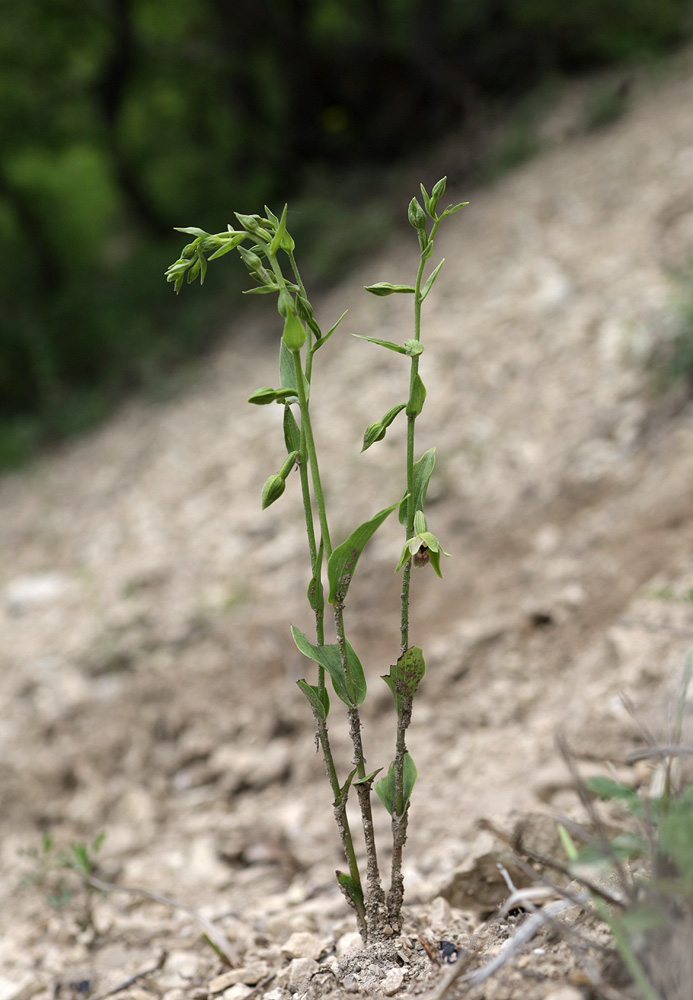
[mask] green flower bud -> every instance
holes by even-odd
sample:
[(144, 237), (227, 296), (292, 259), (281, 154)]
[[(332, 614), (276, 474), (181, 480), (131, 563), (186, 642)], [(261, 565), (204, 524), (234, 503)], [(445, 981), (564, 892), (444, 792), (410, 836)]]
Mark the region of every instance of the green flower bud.
[(285, 489), (285, 480), (279, 475), (272, 475), (265, 482), (262, 492), (262, 509), (264, 510), (278, 499), (283, 493)]
[(306, 339), (306, 333), (303, 324), (294, 311), (290, 311), (285, 320), (283, 335), (282, 340), (286, 347), (291, 351), (300, 350)]
[(285, 320), (294, 309), (294, 302), (292, 296), (285, 287), (282, 287), (279, 292), (277, 308), (280, 315), (281, 315)]
[(413, 197), (408, 208), (408, 220), (413, 227), (418, 230), (425, 229), (426, 223), (426, 216), (419, 202), (416, 197)]

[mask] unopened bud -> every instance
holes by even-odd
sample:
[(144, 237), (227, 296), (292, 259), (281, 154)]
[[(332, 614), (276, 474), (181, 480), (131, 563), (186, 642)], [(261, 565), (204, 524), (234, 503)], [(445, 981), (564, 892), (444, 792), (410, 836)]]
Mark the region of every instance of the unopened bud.
[(285, 480), (279, 475), (276, 474), (269, 477), (265, 483), (262, 492), (262, 509), (264, 510), (278, 499), (283, 493), (285, 489)]
[(425, 229), (426, 223), (426, 216), (419, 202), (416, 197), (413, 197), (408, 208), (408, 218), (411, 225), (418, 230)]

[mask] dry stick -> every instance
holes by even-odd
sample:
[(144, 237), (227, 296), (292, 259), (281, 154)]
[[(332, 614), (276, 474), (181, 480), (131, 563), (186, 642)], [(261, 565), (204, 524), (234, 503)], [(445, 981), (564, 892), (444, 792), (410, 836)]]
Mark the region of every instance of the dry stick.
[(169, 897), (138, 887), (123, 886), (106, 882), (92, 876), (85, 880), (87, 884), (100, 891), (105, 892), (121, 891), (133, 895), (141, 896), (184, 913), (196, 920), (203, 928), (210, 943), (227, 962), (232, 967), (238, 964), (239, 956), (225, 936), (206, 918), (193, 909)]

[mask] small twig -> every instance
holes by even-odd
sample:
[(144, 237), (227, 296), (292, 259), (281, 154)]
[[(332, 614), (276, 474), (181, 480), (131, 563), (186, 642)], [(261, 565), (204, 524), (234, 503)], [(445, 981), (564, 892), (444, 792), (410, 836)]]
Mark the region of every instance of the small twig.
[(225, 961), (232, 967), (238, 964), (239, 957), (227, 939), (210, 921), (195, 910), (169, 897), (138, 887), (124, 886), (106, 882), (92, 876), (86, 879), (87, 884), (100, 891), (105, 892), (119, 891), (134, 895), (141, 896), (184, 913), (196, 920), (203, 928), (210, 943)]
[(134, 974), (115, 986), (93, 996), (90, 1000), (103, 1000), (120, 992), (130, 987), (139, 980), (161, 969), (163, 966), (168, 956), (168, 952), (164, 950), (155, 964)]

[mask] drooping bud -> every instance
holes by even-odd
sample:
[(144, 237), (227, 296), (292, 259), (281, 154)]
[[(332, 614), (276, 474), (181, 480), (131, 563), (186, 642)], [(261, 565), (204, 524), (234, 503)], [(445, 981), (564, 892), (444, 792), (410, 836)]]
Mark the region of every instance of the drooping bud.
[(303, 324), (295, 312), (290, 311), (285, 320), (284, 329), (282, 339), (286, 347), (291, 351), (300, 350), (306, 339), (306, 333)]
[(276, 474), (269, 477), (264, 484), (262, 492), (262, 509), (264, 510), (278, 499), (283, 493), (285, 489), (285, 480), (279, 475)]

